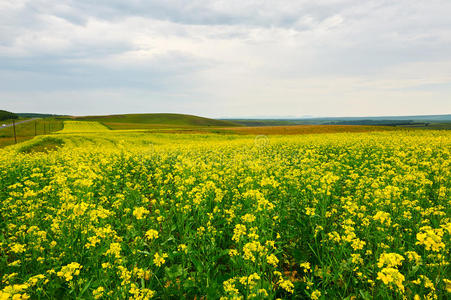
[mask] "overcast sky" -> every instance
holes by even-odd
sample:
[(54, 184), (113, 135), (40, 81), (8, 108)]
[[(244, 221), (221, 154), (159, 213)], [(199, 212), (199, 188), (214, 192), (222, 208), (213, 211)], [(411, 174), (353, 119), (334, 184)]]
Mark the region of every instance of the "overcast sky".
[(0, 0), (0, 108), (16, 112), (40, 112), (78, 115), (95, 114), (161, 112), (187, 113), (209, 117), (278, 116), (347, 116), (437, 114), (451, 113), (451, 0), (379, 0), (375, 1), (355, 0), (295, 0), (259, 1), (237, 0), (161, 0), (156, 1), (134, 0)]

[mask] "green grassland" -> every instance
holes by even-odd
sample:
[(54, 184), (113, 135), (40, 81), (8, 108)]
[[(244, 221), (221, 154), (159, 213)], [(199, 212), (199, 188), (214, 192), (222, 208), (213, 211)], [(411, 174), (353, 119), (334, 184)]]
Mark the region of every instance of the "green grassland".
[[(6, 119), (8, 120), (4, 120), (0, 121), (0, 125), (5, 124), (12, 124), (13, 120), (13, 119)], [(30, 118), (19, 117), (18, 119), (14, 119), (14, 122), (17, 122), (15, 123), (22, 121), (29, 119)]]
[(73, 117), (74, 120), (81, 121), (95, 121), (99, 122), (113, 130), (132, 129), (142, 129), (165, 128), (176, 128), (209, 127), (230, 127), (241, 126), (233, 122), (206, 118), (192, 115), (180, 114), (155, 113), (153, 114), (127, 114), (115, 115), (95, 116)]
[[(22, 123), (16, 125), (16, 131), (17, 143), (22, 142), (33, 138), (38, 135), (42, 135), (61, 130), (64, 126), (62, 120), (52, 119), (36, 119), (38, 120)], [(13, 127), (1, 128), (0, 126), (0, 147), (11, 145), (15, 143)], [(4, 122), (0, 124), (8, 124), (12, 122)], [(20, 119), (16, 121), (21, 121)]]
[(0, 121), (11, 119), (17, 119), (18, 117), (18, 115), (8, 111), (2, 110), (0, 110)]
[(451, 122), (438, 122), (436, 123), (422, 123), (411, 125), (402, 125), (398, 127), (413, 128), (419, 128), (433, 130), (451, 130)]

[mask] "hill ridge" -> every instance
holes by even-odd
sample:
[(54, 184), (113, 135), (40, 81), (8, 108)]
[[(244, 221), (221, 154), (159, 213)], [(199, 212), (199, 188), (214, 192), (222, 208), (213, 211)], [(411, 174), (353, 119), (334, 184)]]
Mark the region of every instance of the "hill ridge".
[[(172, 113), (135, 113), (133, 114), (96, 115), (90, 116), (76, 116), (70, 117), (70, 119), (82, 121), (97, 121), (113, 129), (121, 129), (119, 124), (130, 124), (130, 127), (138, 124), (142, 126), (173, 127), (230, 127), (241, 126), (241, 125), (231, 121), (223, 120), (219, 120), (197, 116), (196, 115)], [(122, 125), (122, 127), (127, 127), (126, 125)]]

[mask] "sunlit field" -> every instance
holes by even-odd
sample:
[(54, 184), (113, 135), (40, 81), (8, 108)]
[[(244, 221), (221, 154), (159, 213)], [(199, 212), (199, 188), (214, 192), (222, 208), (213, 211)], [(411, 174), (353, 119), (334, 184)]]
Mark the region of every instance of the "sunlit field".
[(66, 121), (62, 131), (0, 150), (0, 279), (0, 299), (259, 299), (446, 299), (451, 296), (450, 247), (451, 219), (451, 133), (447, 131), (395, 131), (290, 135), (167, 134), (120, 130), (112, 131), (97, 122)]
[(71, 133), (84, 132), (82, 133), (89, 132), (101, 132), (108, 131), (109, 129), (103, 125), (98, 122), (93, 122), (85, 121), (87, 122), (71, 121), (64, 121), (64, 128), (60, 131), (57, 133)]

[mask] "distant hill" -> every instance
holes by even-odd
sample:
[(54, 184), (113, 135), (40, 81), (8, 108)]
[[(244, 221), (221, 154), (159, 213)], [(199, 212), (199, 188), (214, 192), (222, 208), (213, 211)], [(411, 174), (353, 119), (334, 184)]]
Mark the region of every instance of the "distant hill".
[(63, 115), (50, 114), (34, 113), (33, 113), (17, 113), (18, 116), (24, 118), (42, 118), (59, 117)]
[(142, 129), (159, 127), (157, 128), (182, 127), (228, 127), (241, 126), (238, 124), (230, 121), (222, 120), (216, 120), (192, 115), (164, 113), (153, 113), (151, 114), (127, 114), (115, 115), (93, 116), (71, 117), (76, 120), (97, 121), (102, 123), (112, 129)]
[(429, 115), (407, 116), (389, 116), (367, 117), (335, 117), (313, 118), (285, 119), (224, 119), (246, 126), (265, 126), (288, 125), (371, 125), (394, 126), (404, 126), (411, 127), (426, 126), (441, 124), (446, 124), (444, 125), (447, 129), (451, 123), (451, 114), (447, 114), (445, 115)]
[(0, 121), (10, 119), (17, 119), (19, 116), (16, 114), (8, 111), (2, 110), (0, 110)]

